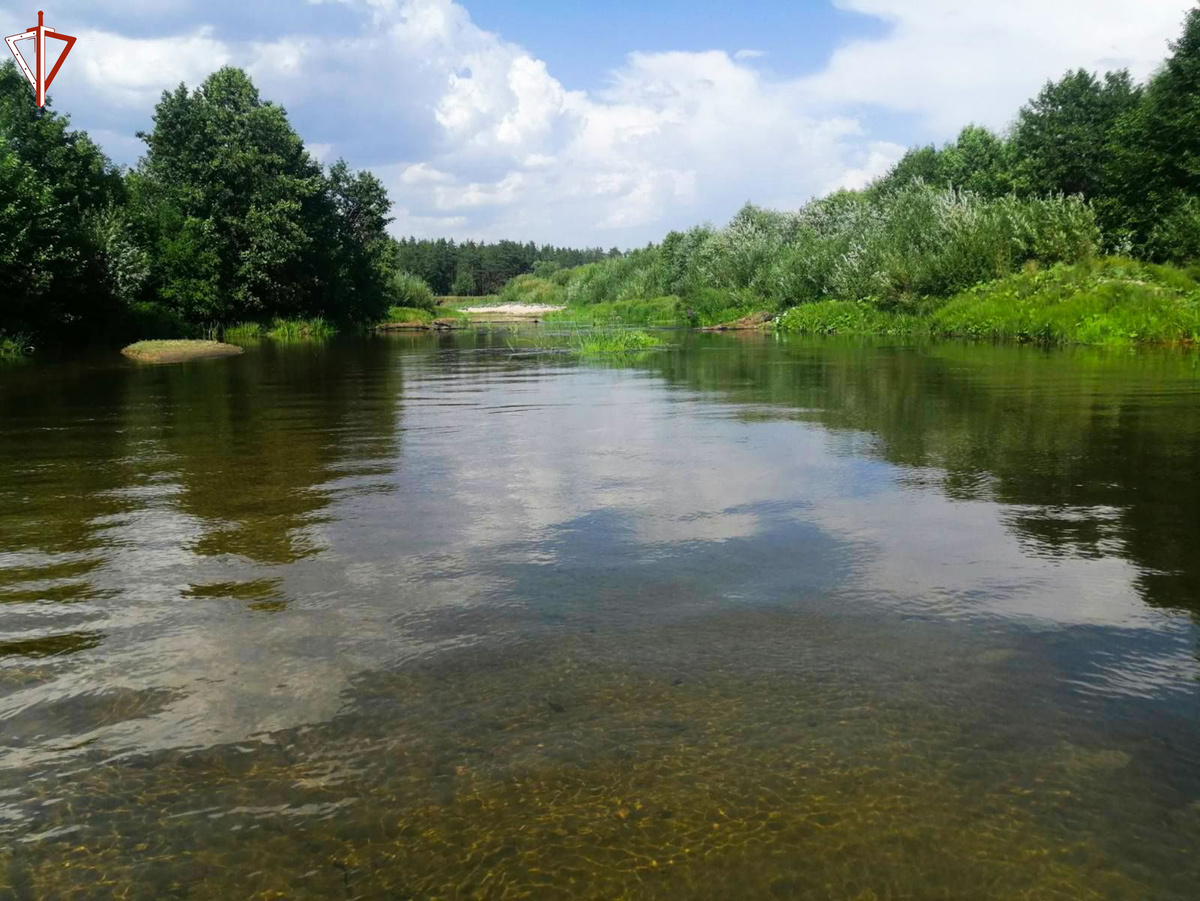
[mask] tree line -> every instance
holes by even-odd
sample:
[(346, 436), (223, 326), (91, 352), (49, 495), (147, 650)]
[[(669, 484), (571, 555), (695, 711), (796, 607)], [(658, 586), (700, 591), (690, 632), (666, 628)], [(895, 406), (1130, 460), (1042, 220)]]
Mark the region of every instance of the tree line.
[(246, 72), (226, 66), (191, 91), (184, 85), (163, 94), (155, 109), (152, 129), (140, 135), (147, 152), (131, 171), (115, 166), (85, 132), (71, 129), (67, 116), (35, 106), (28, 84), (10, 60), (0, 68), (0, 334), (34, 343), (178, 335), (237, 322), (318, 317), (344, 323), (371, 323), (410, 297), (412, 272), (427, 279), (436, 292), (484, 293), (523, 272), (605, 258), (608, 254), (502, 241), (495, 244), (394, 240), (387, 232), (392, 204), (383, 183), (368, 171), (355, 171), (341, 160), (326, 168), (312, 157), (281, 107), (262, 98)]
[(397, 257), (402, 268), (423, 278), (438, 295), (475, 296), (498, 293), (510, 280), (522, 274), (533, 273), (546, 276), (559, 269), (574, 267), (621, 256), (621, 251), (615, 247), (606, 252), (601, 248), (576, 249), (503, 240), (493, 243), (467, 241), (460, 243), (445, 239), (429, 240), (410, 237), (397, 242)]
[(1178, 262), (1200, 258), (1200, 8), (1188, 13), (1182, 36), (1171, 45), (1171, 55), (1145, 84), (1137, 84), (1126, 68), (1100, 75), (1079, 69), (1049, 83), (1020, 112), (1005, 134), (971, 124), (945, 147), (924, 146), (911, 150), (888, 175), (870, 188), (873, 195), (885, 194), (916, 179), (938, 187), (964, 189), (990, 198), (1013, 194), (1019, 197), (1081, 195), (1095, 210), (1108, 250), (1160, 262)]

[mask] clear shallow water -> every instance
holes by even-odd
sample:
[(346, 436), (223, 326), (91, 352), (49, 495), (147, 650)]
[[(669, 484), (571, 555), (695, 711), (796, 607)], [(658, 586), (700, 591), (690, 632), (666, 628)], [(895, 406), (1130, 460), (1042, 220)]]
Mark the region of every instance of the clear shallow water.
[(1200, 871), (1200, 716), (1196, 616), (1200, 608), (1200, 365), (1189, 353), (1110, 354), (946, 345), (913, 348), (677, 333), (675, 348), (613, 363), (514, 353), (499, 333), (336, 342), (324, 348), (262, 346), (239, 358), (144, 369), (111, 357), (0, 370), (0, 898), (934, 898), (1193, 898)]

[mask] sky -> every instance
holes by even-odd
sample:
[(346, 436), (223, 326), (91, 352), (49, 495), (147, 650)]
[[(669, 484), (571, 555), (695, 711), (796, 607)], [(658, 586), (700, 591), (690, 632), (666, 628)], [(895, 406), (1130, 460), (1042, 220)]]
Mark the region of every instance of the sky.
[(135, 166), (144, 146), (135, 134), (152, 126), (153, 107), (164, 89), (196, 84), (221, 64), (245, 67), (266, 99), (282, 104), (315, 157), (371, 169), (384, 181), (394, 202), (393, 234), (485, 240), (509, 238), (573, 246), (633, 247), (701, 222), (725, 224), (745, 201), (788, 210), (838, 187), (860, 187), (882, 174), (912, 145), (950, 140), (968, 122), (1003, 129), (1045, 82), (1079, 66), (1096, 71), (1127, 67), (1144, 79), (1162, 62), (1195, 0), (747, 0), (608, 0), (589, 3), (537, 0), (0, 0), (0, 36), (24, 31), (44, 8), (46, 24), (79, 39), (49, 92), (53, 107), (89, 133), (117, 163)]

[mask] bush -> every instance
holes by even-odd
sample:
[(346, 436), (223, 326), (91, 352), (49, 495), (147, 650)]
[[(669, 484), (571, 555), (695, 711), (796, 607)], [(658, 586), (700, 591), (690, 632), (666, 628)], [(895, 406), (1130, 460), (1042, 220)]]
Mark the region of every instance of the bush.
[(500, 294), (500, 303), (531, 304), (554, 306), (561, 305), (564, 301), (564, 291), (551, 281), (534, 275), (521, 275), (509, 281)]
[(403, 271), (398, 271), (393, 277), (391, 287), (391, 306), (414, 308), (432, 312), (435, 306), (436, 300), (432, 290), (426, 282), (419, 277)]

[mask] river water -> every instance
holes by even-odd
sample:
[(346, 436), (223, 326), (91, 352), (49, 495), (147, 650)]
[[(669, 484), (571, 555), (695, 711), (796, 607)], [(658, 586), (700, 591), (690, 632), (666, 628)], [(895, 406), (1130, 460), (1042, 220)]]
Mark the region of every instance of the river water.
[(945, 344), (918, 347), (666, 331), (667, 348), (631, 357), (586, 359), (535, 350), (523, 333), (483, 331), (253, 347), (242, 357), (147, 368), (110, 355), (0, 369), (0, 899), (403, 899), (414, 898), (1193, 899), (1200, 879), (1200, 356), (1183, 352), (1052, 351)]

